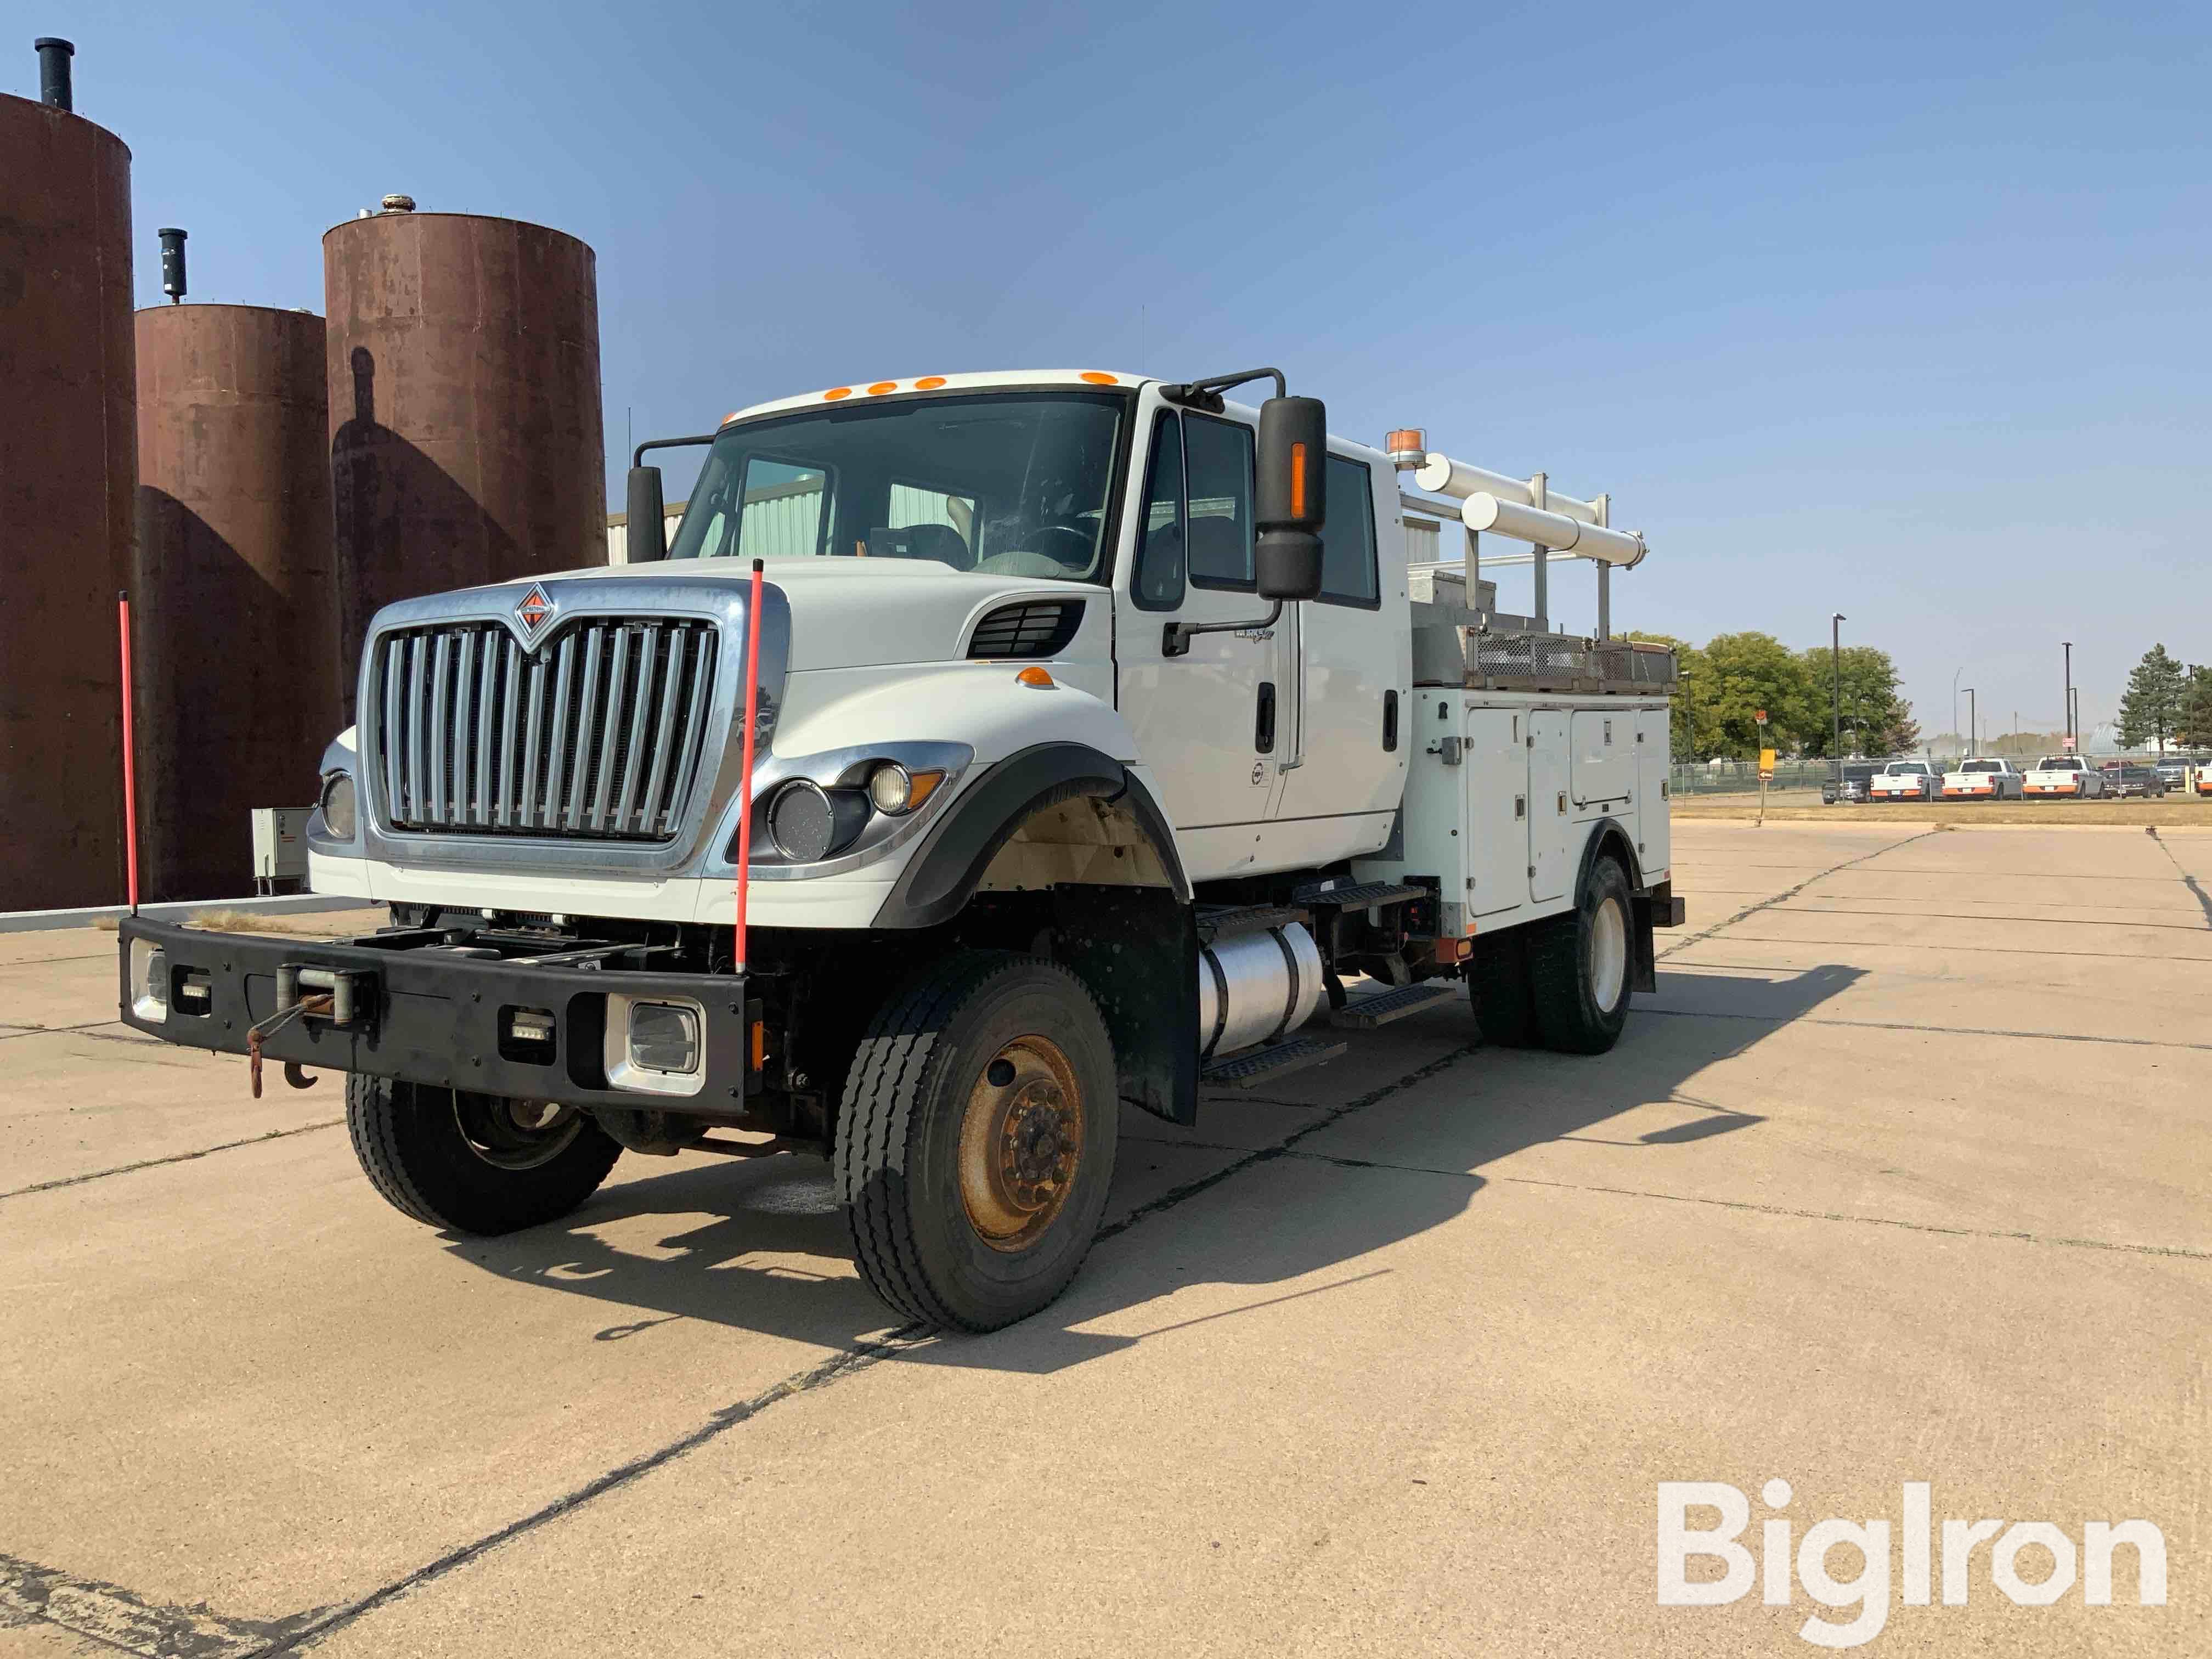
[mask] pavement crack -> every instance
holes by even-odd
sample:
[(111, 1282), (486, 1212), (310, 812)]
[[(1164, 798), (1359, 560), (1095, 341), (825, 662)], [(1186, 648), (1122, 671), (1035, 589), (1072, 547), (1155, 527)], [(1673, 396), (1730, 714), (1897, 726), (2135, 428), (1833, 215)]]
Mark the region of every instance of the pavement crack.
[(26, 1620), (47, 1624), (112, 1650), (149, 1659), (249, 1659), (252, 1655), (277, 1650), (304, 1625), (323, 1615), (319, 1608), (273, 1622), (241, 1620), (214, 1613), (204, 1604), (175, 1607), (151, 1602), (119, 1586), (70, 1575), (0, 1553), (0, 1608)]
[(2197, 878), (2179, 864), (2171, 848), (2159, 834), (2156, 826), (2146, 826), (2146, 832), (2174, 866), (2176, 871), (2185, 887), (2196, 899), (2205, 917), (2207, 928), (2212, 928), (2212, 895), (2209, 895)]
[(653, 1471), (721, 1437), (779, 1402), (827, 1386), (908, 1350), (921, 1334), (919, 1327), (906, 1327), (879, 1341), (861, 1343), (714, 1413), (704, 1424), (678, 1439), (620, 1465), (544, 1506), (350, 1602), (304, 1616), (276, 1640), (239, 1656), (239, 1659), (271, 1659), (313, 1644), (372, 1612), (467, 1565), (490, 1552)]
[(1658, 953), (1655, 960), (1662, 960), (1705, 940), (1756, 914), (1787, 902), (1822, 879), (1945, 831), (1945, 826), (1936, 826), (1839, 863), (1808, 877), (1791, 887), (1744, 908), (1714, 926), (1680, 940)]
[(339, 1117), (276, 1130), (208, 1147), (161, 1158), (142, 1160), (104, 1170), (35, 1183), (0, 1193), (0, 1200), (75, 1186), (111, 1176), (202, 1158), (220, 1152), (253, 1146), (342, 1125), (346, 1120)]

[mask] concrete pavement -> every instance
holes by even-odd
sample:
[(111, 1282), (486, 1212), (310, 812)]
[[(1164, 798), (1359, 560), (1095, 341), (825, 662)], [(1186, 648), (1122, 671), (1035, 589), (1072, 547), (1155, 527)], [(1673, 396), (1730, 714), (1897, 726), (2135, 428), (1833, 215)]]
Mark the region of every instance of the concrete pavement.
[(2113, 1606), (2016, 1606), (1992, 1584), (1984, 1543), (1962, 1607), (1893, 1605), (1870, 1652), (2205, 1652), (2212, 1209), (2202, 1073), (2212, 1046), (2212, 836), (2121, 830), (1698, 823), (1677, 826), (1677, 884), (1692, 908), (1615, 1053), (1591, 1060), (1475, 1048), (1462, 1001), (1356, 1038), (1346, 1059), (1206, 1106), (1194, 1132), (1128, 1116), (1111, 1221), (1071, 1295), (1036, 1320), (982, 1340), (905, 1341), (856, 1279), (821, 1165), (624, 1158), (606, 1188), (567, 1223), (495, 1241), (444, 1240), (386, 1208), (354, 1170), (332, 1086), (247, 1101), (242, 1066), (148, 1043), (112, 1023), (113, 936), (88, 931), (0, 939), (0, 1298), (9, 1477), (0, 1487), (0, 1653), (662, 1654), (1041, 1651), (1798, 1653), (1814, 1601), (1662, 1607), (1654, 1594), (1657, 1483), (1725, 1480), (1748, 1494), (1754, 1553), (1770, 1477), (1790, 1482), (1790, 1522), (1900, 1516), (1900, 1483), (1931, 1481), (1936, 1516), (2087, 1522), (2146, 1516), (2164, 1529), (2169, 1604), (2136, 1607), (2133, 1555), (2120, 1551)]

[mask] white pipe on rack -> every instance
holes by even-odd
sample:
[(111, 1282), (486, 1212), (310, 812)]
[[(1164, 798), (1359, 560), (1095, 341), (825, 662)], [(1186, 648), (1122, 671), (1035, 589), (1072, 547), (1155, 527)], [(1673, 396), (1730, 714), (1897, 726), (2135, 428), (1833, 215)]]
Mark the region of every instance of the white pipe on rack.
[[(1424, 490), (1462, 501), (1480, 492), (1493, 495), (1502, 501), (1528, 507), (1537, 505), (1529, 480), (1513, 478), (1431, 452), (1413, 475), (1416, 486)], [(1601, 524), (1602, 513), (1595, 503), (1569, 496), (1547, 487), (1544, 508), (1587, 524)]]
[(1551, 550), (1629, 568), (1640, 562), (1647, 550), (1640, 534), (1611, 529), (1554, 512), (1541, 510), (1480, 490), (1462, 501), (1461, 517), (1467, 528), (1479, 532), (1491, 532)]

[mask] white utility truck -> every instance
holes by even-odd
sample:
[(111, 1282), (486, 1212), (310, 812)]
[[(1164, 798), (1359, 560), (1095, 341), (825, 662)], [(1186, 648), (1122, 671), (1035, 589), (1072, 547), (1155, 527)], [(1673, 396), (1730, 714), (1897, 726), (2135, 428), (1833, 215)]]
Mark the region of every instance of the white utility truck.
[(2101, 796), (2106, 788), (2104, 775), (2079, 756), (2065, 755), (2042, 757), (2025, 774), (2022, 785), (2022, 797), (2057, 799), (2085, 799)]
[[(1102, 372), (939, 375), (815, 392), (732, 414), (714, 434), (640, 446), (630, 477), (631, 563), (396, 603), (374, 617), (362, 651), (356, 724), (330, 746), (309, 840), (312, 887), (391, 907), (391, 927), (337, 944), (254, 938), (131, 919), (121, 927), (122, 1012), (141, 1030), (210, 1049), (348, 1073), (348, 1120), (363, 1170), (394, 1206), (433, 1226), (489, 1234), (550, 1221), (584, 1201), (622, 1152), (809, 1152), (830, 1158), (864, 1276), (907, 1319), (939, 1328), (990, 1329), (1044, 1306), (1077, 1271), (1107, 1202), (1121, 1102), (1190, 1125), (1202, 1094), (1333, 1057), (1355, 1031), (1451, 997), (1462, 979), (1486, 1041), (1586, 1054), (1608, 1049), (1654, 971), (1653, 929), (1682, 921), (1669, 868), (1668, 651), (1609, 639), (1609, 575), (1645, 553), (1594, 501), (1428, 453), (1420, 432), (1393, 433), (1389, 453), (1327, 434), (1322, 407), (1267, 370), (1179, 384)], [(1528, 544), (1537, 614), (1505, 619), (1480, 606), (1480, 532)], [(1548, 560), (1596, 562), (1597, 635), (1549, 628)], [(661, 479), (645, 452), (687, 442), (707, 451), (672, 544), (661, 546)], [(1457, 524), (1466, 558), (1408, 568), (1407, 543)], [(1254, 410), (1221, 394), (1266, 377), (1278, 394)]]
[(1958, 767), (1943, 774), (1941, 793), (1943, 799), (2002, 799), (2017, 798), (2021, 794), (2023, 775), (2008, 758), (1975, 757), (1964, 760)]
[(1932, 763), (1923, 760), (1893, 760), (1869, 780), (1868, 793), (1870, 801), (1933, 800), (1940, 787), (1940, 775)]

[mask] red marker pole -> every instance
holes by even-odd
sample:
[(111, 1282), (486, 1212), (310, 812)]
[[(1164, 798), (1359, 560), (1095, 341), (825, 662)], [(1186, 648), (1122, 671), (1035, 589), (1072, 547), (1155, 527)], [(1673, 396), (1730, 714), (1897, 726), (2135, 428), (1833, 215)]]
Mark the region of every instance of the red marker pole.
[(118, 618), (121, 673), (122, 752), (126, 849), (127, 896), (131, 914), (136, 916), (140, 904), (135, 808), (135, 765), (131, 611), (127, 592), (118, 592)]
[(763, 561), (755, 558), (751, 566), (745, 669), (745, 687), (735, 899), (734, 972), (744, 974), (748, 951), (747, 914), (755, 752), (759, 690), (759, 648), (763, 603)]

